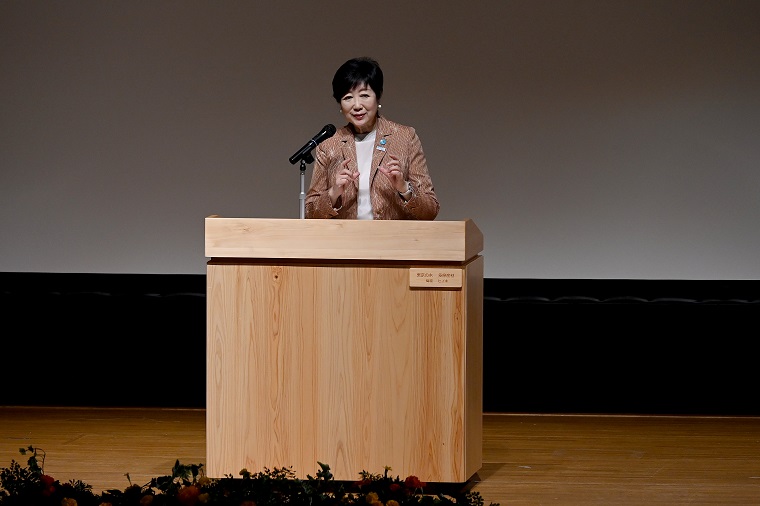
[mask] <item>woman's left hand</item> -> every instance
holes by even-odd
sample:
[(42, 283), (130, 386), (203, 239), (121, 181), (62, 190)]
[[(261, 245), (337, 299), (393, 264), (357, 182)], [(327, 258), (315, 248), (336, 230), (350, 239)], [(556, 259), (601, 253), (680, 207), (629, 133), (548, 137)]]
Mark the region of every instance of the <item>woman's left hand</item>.
[(390, 160), (379, 166), (379, 170), (387, 177), (399, 193), (403, 193), (407, 191), (407, 184), (403, 172), (400, 167), (400, 163), (398, 157), (390, 154), (387, 156)]

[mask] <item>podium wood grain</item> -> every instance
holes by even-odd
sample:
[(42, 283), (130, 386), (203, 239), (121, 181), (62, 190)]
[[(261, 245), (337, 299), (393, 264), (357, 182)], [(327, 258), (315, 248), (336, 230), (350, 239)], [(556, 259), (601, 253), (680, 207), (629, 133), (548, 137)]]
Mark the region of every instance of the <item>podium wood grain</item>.
[[(244, 468), (291, 467), (303, 479), (321, 463), (329, 463), (336, 480), (354, 480), (358, 471), (390, 467), (400, 474), (416, 474), (422, 481), (464, 483), (482, 466), (482, 348), (483, 236), (473, 221), (337, 220), (308, 220), (210, 217), (206, 218), (207, 294), (207, 470), (215, 478)], [(450, 269), (461, 285), (417, 288), (410, 283), (411, 268)]]
[(483, 235), (472, 220), (450, 221), (380, 220), (313, 220), (245, 218), (210, 216), (205, 219), (205, 253), (207, 258), (258, 258), (344, 260), (359, 259), (464, 262), (479, 254), (483, 249)]
[(259, 262), (208, 265), (208, 350), (208, 475), (219, 476), (245, 468), (292, 467), (302, 477), (314, 473), (318, 462), (329, 463), (337, 480), (355, 480), (357, 470), (377, 470), (389, 465), (398, 474), (415, 474), (425, 481), (465, 482), (480, 468), (482, 455), (482, 330), (476, 309), (468, 308), (468, 289), (482, 297), (482, 261), (480, 257), (463, 267), (470, 286), (457, 290), (409, 289), (408, 266), (366, 265), (313, 265)]

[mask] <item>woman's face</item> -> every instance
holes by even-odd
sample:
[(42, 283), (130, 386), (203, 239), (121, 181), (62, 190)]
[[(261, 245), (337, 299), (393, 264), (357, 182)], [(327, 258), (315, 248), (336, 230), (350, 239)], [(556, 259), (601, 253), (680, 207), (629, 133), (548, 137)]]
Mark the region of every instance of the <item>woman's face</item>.
[(341, 111), (348, 121), (352, 125), (357, 133), (369, 133), (374, 129), (377, 117), (378, 104), (376, 95), (372, 88), (365, 84), (359, 84), (342, 97), (341, 102)]

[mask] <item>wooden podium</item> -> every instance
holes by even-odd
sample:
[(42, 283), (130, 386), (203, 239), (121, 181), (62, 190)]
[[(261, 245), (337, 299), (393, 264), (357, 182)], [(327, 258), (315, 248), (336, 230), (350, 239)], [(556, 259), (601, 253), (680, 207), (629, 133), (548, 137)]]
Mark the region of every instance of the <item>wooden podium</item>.
[(300, 478), (316, 475), (320, 463), (328, 465), (336, 480), (359, 480), (361, 470), (381, 475), (387, 466), (391, 476), (416, 476), (424, 482), (462, 483), (468, 481), (482, 466), (482, 364), (483, 236), (473, 221), (379, 221), (230, 218), (211, 216), (205, 219), (205, 250), (207, 263), (207, 475), (214, 477), (288, 467)]

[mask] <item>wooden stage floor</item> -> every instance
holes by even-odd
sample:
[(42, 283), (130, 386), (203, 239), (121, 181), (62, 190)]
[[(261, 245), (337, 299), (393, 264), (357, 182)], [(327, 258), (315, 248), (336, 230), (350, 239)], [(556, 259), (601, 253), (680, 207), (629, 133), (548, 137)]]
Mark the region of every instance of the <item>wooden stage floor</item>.
[[(685, 416), (484, 414), (483, 467), (473, 480), (472, 490), (479, 491), (486, 504), (517, 505), (760, 505), (760, 417), (703, 417)], [(184, 464), (200, 464), (205, 462), (205, 411), (180, 409), (20, 407), (0, 406), (0, 468), (8, 467), (12, 460), (26, 462), (18, 448), (33, 446), (46, 451), (45, 472), (64, 483), (73, 478), (92, 485), (95, 491), (126, 488), (131, 483), (143, 485), (153, 477), (168, 475), (177, 458)]]

